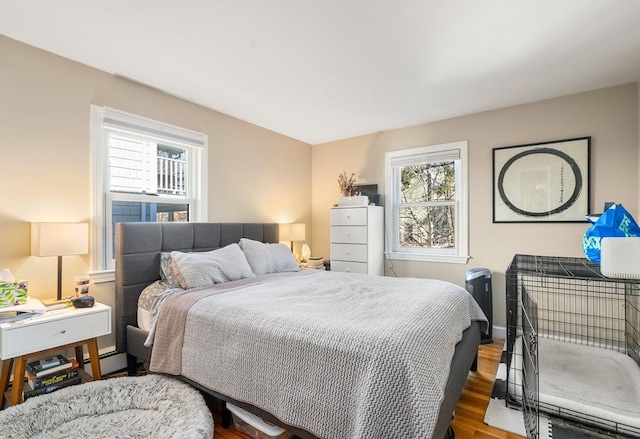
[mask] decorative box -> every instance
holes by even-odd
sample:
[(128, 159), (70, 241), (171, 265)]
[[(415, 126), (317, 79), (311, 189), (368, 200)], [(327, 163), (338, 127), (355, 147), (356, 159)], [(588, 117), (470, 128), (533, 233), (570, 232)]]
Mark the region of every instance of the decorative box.
[(14, 282), (0, 281), (0, 307), (4, 307), (25, 304), (27, 300), (27, 281), (16, 281)]
[(348, 207), (361, 206), (366, 206), (369, 204), (369, 200), (368, 196), (352, 196), (350, 197), (338, 197), (338, 207), (343, 207), (350, 206)]

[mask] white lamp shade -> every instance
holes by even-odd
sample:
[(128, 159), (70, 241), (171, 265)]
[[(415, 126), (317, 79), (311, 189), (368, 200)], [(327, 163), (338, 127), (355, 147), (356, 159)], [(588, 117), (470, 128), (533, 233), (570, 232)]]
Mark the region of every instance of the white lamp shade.
[(283, 241), (286, 242), (291, 241), (291, 224), (279, 224), (279, 241)]
[(293, 241), (304, 241), (305, 239), (305, 224), (299, 223), (295, 223), (297, 224), (291, 224), (291, 233), (290, 240)]
[(35, 256), (58, 256), (88, 254), (88, 223), (31, 223), (31, 254)]

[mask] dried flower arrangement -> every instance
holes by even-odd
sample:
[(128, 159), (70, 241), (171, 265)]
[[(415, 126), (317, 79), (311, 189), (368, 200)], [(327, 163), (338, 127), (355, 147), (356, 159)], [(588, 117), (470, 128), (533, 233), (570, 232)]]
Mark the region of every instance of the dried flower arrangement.
[(341, 192), (343, 196), (347, 197), (356, 196), (361, 193), (356, 189), (355, 184), (356, 182), (355, 175), (353, 172), (349, 178), (344, 170), (343, 173), (339, 174), (338, 179), (338, 184)]

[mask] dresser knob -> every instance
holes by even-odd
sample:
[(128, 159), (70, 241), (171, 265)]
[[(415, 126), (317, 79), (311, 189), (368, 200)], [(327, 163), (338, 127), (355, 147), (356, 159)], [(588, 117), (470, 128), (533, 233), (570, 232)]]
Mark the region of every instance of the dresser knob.
[(60, 331), (62, 334), (66, 333), (66, 330), (62, 330)]

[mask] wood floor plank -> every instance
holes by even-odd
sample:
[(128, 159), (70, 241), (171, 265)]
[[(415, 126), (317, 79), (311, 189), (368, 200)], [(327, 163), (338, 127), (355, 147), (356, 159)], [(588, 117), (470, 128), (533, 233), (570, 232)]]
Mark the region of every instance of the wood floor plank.
[[(485, 412), (492, 392), (495, 374), (502, 354), (503, 340), (495, 339), (493, 343), (480, 346), (479, 351), (478, 371), (470, 373), (463, 391), (456, 408), (455, 417), (452, 423), (457, 439), (526, 439), (524, 438), (486, 425), (483, 421)], [(215, 425), (214, 439), (250, 439), (250, 437), (236, 430), (233, 425), (227, 429), (222, 428), (219, 404), (209, 405), (214, 415)], [(376, 438), (380, 439), (392, 439), (390, 438)]]

